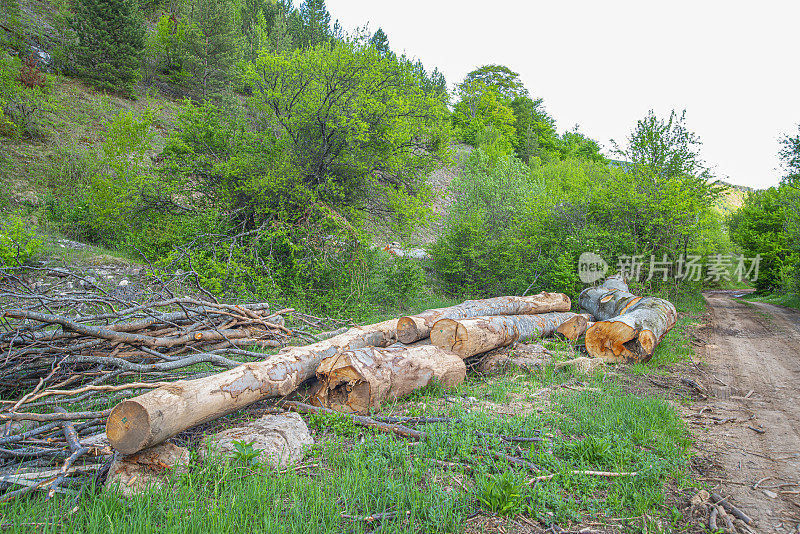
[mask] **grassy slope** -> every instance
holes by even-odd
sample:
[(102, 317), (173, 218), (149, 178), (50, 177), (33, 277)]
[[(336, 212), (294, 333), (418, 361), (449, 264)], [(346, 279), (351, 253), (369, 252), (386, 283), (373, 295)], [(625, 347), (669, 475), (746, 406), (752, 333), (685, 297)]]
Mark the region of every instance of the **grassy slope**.
[(791, 308), (796, 309), (800, 309), (800, 295), (781, 293), (774, 293), (776, 294), (762, 295), (758, 295), (754, 294), (743, 298), (757, 301)]
[(11, 201), (12, 208), (23, 208), (37, 223), (37, 214), (48, 193), (61, 178), (69, 174), (71, 166), (86, 152), (97, 150), (104, 137), (106, 126), (120, 111), (139, 114), (150, 108), (154, 113), (154, 127), (156, 131), (154, 142), (154, 151), (158, 151), (163, 145), (163, 141), (174, 122), (178, 104), (155, 94), (140, 96), (138, 100), (131, 100), (99, 92), (74, 79), (58, 75), (48, 75), (51, 82), (51, 109), (38, 117), (40, 136), (34, 139), (12, 139), (0, 136), (0, 150), (4, 155), (0, 175)]

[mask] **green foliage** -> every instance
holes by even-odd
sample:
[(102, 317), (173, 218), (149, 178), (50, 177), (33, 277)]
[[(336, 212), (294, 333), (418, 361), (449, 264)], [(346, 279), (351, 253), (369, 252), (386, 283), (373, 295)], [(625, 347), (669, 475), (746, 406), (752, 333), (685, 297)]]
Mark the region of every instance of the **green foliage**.
[(598, 143), (581, 133), (576, 125), (574, 130), (565, 132), (558, 141), (558, 149), (561, 159), (579, 159), (598, 163), (602, 163), (607, 161), (605, 157), (600, 153), (600, 147)]
[(234, 450), (232, 454), (233, 458), (250, 468), (258, 467), (261, 465), (259, 458), (261, 454), (261, 450), (253, 448), (255, 441), (246, 442), (243, 440), (233, 440)]
[(44, 136), (45, 114), (54, 111), (49, 80), (42, 74), (37, 77), (37, 83), (24, 84), (23, 72), (28, 68), (17, 58), (0, 51), (0, 135), (17, 138), (22, 137), (36, 138)]
[(151, 83), (159, 76), (165, 76), (174, 83), (181, 84), (188, 75), (184, 67), (184, 62), (186, 42), (186, 22), (178, 22), (177, 17), (173, 14), (164, 13), (159, 18), (154, 30), (147, 35), (143, 56), (144, 74), (144, 82)]
[(183, 40), (183, 67), (188, 75), (186, 82), (201, 100), (215, 95), (220, 92), (231, 79), (230, 70), (239, 57), (240, 44), (235, 25), (234, 3), (228, 2), (220, 2), (213, 0), (192, 0), (188, 7), (187, 23)]
[(327, 9), (324, 0), (303, 0), (300, 6), (299, 11), (301, 26), (299, 44), (300, 48), (309, 48), (318, 46), (327, 43), (332, 35), (330, 26), (331, 18), (330, 14)]
[(382, 54), (387, 54), (391, 53), (391, 49), (389, 43), (388, 37), (382, 29), (383, 28), (379, 28), (370, 38), (369, 43), (372, 46)]
[[(576, 267), (579, 255), (585, 251), (596, 252), (609, 261), (623, 255), (661, 256), (665, 254), (673, 258), (690, 253), (709, 253), (716, 250), (721, 232), (719, 216), (710, 208), (716, 191), (705, 182), (694, 177), (656, 178), (627, 173), (622, 169), (583, 160), (557, 160), (529, 171), (514, 158), (493, 162), (479, 149), (474, 152), (461, 176), (454, 183), (455, 201), (451, 209), (454, 219), (432, 249), (434, 263), (445, 288), (454, 294), (473, 293), (484, 295), (520, 294), (526, 291), (556, 290), (575, 295), (582, 287)], [(482, 156), (485, 160), (483, 166), (475, 164)]]
[(523, 490), (523, 482), (519, 474), (512, 471), (492, 476), (488, 476), (478, 481), (475, 489), (479, 503), (488, 511), (500, 515), (514, 516), (524, 511), (523, 503), (524, 499)]
[(140, 78), (140, 63), (141, 53), (144, 48), (144, 29), (135, 0), (77, 0), (72, 24), (77, 36), (77, 43), (74, 51), (79, 75), (93, 83), (99, 89), (112, 91), (131, 96), (134, 86)]
[(492, 138), (507, 154), (511, 152), (515, 143), (515, 117), (514, 112), (507, 101), (495, 90), (480, 81), (476, 81), (469, 83), (462, 83), (458, 90), (459, 102), (455, 105), (452, 116), (452, 120), (458, 136), (465, 142), (474, 146), (478, 146), (484, 133), (489, 129)]
[(302, 183), (315, 194), (317, 200), (332, 206), (357, 205), (369, 191), (380, 196), (387, 190), (405, 191), (413, 195), (419, 190), (421, 177), (445, 154), (448, 134), (442, 123), (447, 110), (443, 103), (423, 92), (418, 76), (405, 64), (390, 56), (383, 56), (372, 47), (360, 48), (338, 43), (279, 55), (262, 54), (246, 77), (253, 88), (251, 107), (260, 114), (263, 130), (277, 128), (281, 133), (281, 143), (290, 151), (293, 165), (300, 171)]
[(503, 65), (491, 64), (485, 65), (468, 73), (464, 80), (460, 86), (460, 91), (473, 91), (479, 88), (478, 90), (490, 90), (498, 94), (501, 100), (510, 102), (517, 98), (528, 98), (528, 92), (522, 83), (519, 78), (519, 74)]
[(18, 214), (10, 214), (0, 225), (0, 267), (13, 268), (23, 265), (40, 254), (43, 248), (43, 241), (32, 231), (28, 229), (25, 223)]
[(528, 168), (513, 156), (498, 156), (483, 148), (478, 148), (471, 153), (462, 170), (450, 185), (455, 200), (451, 206), (447, 229), (431, 249), (435, 271), (449, 292), (457, 295), (470, 294), (497, 295), (509, 288), (503, 278), (510, 271), (519, 266), (514, 256), (518, 249), (514, 228), (517, 213), (523, 206), (526, 197), (532, 194), (537, 185), (530, 181)]
[(746, 198), (743, 206), (728, 217), (727, 221), (731, 239), (743, 249), (750, 256), (761, 255), (758, 277), (754, 284), (758, 290), (763, 292), (780, 289), (785, 286), (790, 276), (783, 277), (784, 269), (794, 267), (800, 258), (790, 242), (790, 237), (786, 229), (788, 216), (784, 199), (794, 192), (786, 186), (779, 188), (774, 187), (763, 191), (753, 191)]
[(614, 141), (616, 153), (632, 163), (635, 171), (658, 177), (671, 178), (682, 176), (693, 176), (709, 180), (711, 175), (698, 153), (701, 142), (698, 136), (685, 126), (685, 110), (679, 115), (673, 110), (667, 120), (658, 118), (651, 109), (645, 118), (638, 121), (636, 126), (627, 139), (627, 147), (621, 147)]
[(555, 120), (544, 111), (542, 99), (533, 100), (526, 96), (520, 96), (511, 101), (511, 105), (515, 118), (515, 150), (517, 155), (522, 161), (530, 164), (536, 161), (540, 163), (550, 161), (558, 152), (559, 139), (555, 127)]
[(21, 0), (0, 0), (0, 14), (3, 18), (2, 26), (0, 26), (0, 51), (4, 51), (10, 49), (19, 52), (26, 48), (25, 35), (24, 37), (25, 27), (22, 21)]

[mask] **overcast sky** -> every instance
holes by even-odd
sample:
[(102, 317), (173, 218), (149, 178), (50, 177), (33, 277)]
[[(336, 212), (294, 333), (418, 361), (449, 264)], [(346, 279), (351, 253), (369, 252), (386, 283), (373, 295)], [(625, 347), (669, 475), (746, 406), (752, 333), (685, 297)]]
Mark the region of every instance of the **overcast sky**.
[(516, 71), (532, 95), (543, 98), (547, 111), (556, 119), (559, 132), (577, 125), (608, 150), (611, 138), (621, 142), (651, 107), (659, 116), (667, 116), (671, 109), (687, 110), (687, 126), (699, 135), (703, 143), (701, 155), (721, 179), (753, 187), (768, 187), (779, 182), (778, 140), (784, 133), (796, 133), (800, 117), (800, 70), (797, 63), (800, 50), (800, 1), (636, 0), (517, 2), (494, 0), (478, 2), (424, 0), (326, 0), (331, 15), (348, 31), (368, 24), (373, 32), (380, 26), (386, 33), (393, 51), (421, 59), (427, 68), (439, 67), (452, 87), (474, 68), (489, 63), (501, 63)]

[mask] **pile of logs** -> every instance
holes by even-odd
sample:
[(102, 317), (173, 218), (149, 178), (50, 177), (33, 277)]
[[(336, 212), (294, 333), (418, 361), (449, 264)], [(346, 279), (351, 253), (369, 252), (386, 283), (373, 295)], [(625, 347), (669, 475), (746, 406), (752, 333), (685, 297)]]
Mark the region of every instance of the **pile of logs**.
[(115, 449), (125, 454), (130, 454), (161, 442), (183, 430), (218, 417), (259, 400), (288, 395), (308, 379), (317, 378), (314, 399), (320, 405), (348, 412), (364, 412), (387, 399), (395, 399), (436, 380), (445, 385), (454, 385), (462, 382), (466, 374), (465, 357), (521, 341), (552, 334), (562, 323), (579, 315), (568, 312), (572, 304), (566, 294), (542, 293), (526, 297), (506, 297), (469, 301), (457, 306), (431, 310), (415, 315), (350, 329), (329, 339), (301, 347), (288, 347), (262, 362), (253, 362), (203, 379), (180, 381), (122, 402), (114, 408), (107, 422), (107, 436)]
[(579, 305), (598, 320), (586, 330), (585, 337), (586, 349), (589, 355), (613, 363), (623, 362), (632, 363), (648, 361), (667, 332), (673, 328), (677, 319), (677, 313), (673, 304), (664, 299), (653, 297), (644, 297), (633, 295), (622, 277), (617, 275), (608, 278), (602, 285), (585, 289), (579, 296)]
[[(266, 303), (233, 305), (195, 298), (170, 296), (142, 304), (126, 301), (107, 293), (49, 296), (38, 293), (20, 282), (10, 289), (0, 287), (4, 306), (0, 334), (0, 392), (4, 399), (0, 406), (0, 483), (23, 485), (22, 493), (46, 484), (51, 494), (62, 489), (68, 475), (91, 476), (92, 439), (102, 436), (121, 454), (132, 454), (162, 442), (191, 427), (218, 418), (260, 400), (286, 396), (307, 384), (314, 404), (341, 412), (364, 413), (435, 382), (449, 388), (462, 382), (467, 374), (465, 360), (519, 342), (551, 336), (574, 340), (584, 337), (589, 356), (612, 362), (646, 361), (676, 319), (675, 306), (663, 299), (633, 296), (621, 278), (612, 277), (602, 285), (580, 293), (580, 305), (587, 313), (570, 313), (571, 301), (565, 294), (547, 292), (525, 297), (510, 296), (476, 300), (366, 326), (345, 328), (320, 336), (287, 327), (287, 320), (319, 327), (333, 323), (285, 309), (273, 312)], [(61, 465), (48, 479), (19, 479), (20, 467), (40, 468), (55, 461)], [(277, 354), (266, 356), (254, 348), (282, 347)], [(292, 338), (317, 341), (304, 346), (290, 345)], [(124, 397), (111, 411), (90, 411), (117, 401)], [(80, 411), (67, 412), (58, 404), (78, 405)], [(594, 361), (579, 357), (584, 368), (594, 368)], [(223, 372), (209, 373), (209, 366), (224, 368)], [(14, 480), (7, 476), (13, 464)]]

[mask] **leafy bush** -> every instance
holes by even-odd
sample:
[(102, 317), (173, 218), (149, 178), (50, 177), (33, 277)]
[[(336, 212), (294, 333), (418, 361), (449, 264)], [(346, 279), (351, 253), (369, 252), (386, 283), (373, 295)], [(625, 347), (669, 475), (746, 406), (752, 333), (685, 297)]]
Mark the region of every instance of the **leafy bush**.
[(35, 257), (42, 251), (43, 246), (43, 242), (33, 231), (28, 230), (20, 215), (13, 214), (0, 224), (0, 266), (13, 268), (18, 267), (26, 263)]
[(751, 192), (746, 198), (742, 207), (728, 217), (727, 222), (731, 238), (737, 244), (750, 256), (761, 255), (758, 277), (754, 284), (759, 291), (770, 291), (782, 288), (793, 290), (794, 273), (800, 256), (793, 248), (787, 228), (790, 218), (788, 207), (789, 198), (796, 193), (786, 186)]
[(494, 476), (487, 476), (479, 481), (476, 487), (477, 498), (481, 505), (488, 511), (501, 515), (516, 515), (524, 511), (524, 498), (522, 477), (514, 471), (507, 471)]
[(681, 254), (706, 253), (717, 250), (722, 232), (720, 219), (710, 207), (714, 197), (713, 187), (700, 179), (684, 176), (655, 178), (649, 174), (633, 174), (606, 164), (580, 160), (555, 161), (529, 170), (513, 158), (491, 160), (483, 156), (479, 148), (467, 163), (466, 171), (454, 183), (453, 219), (432, 249), (435, 267), (446, 289), (453, 294), (474, 293), (486, 295), (521, 294), (527, 291), (554, 290), (575, 294), (583, 287), (578, 277), (577, 262), (581, 252), (594, 252), (611, 261), (615, 258), (635, 255), (678, 258)]
[(35, 68), (22, 63), (17, 57), (9, 56), (0, 51), (0, 135), (11, 137), (44, 137), (45, 113), (55, 110), (50, 95), (50, 86), (46, 77)]

